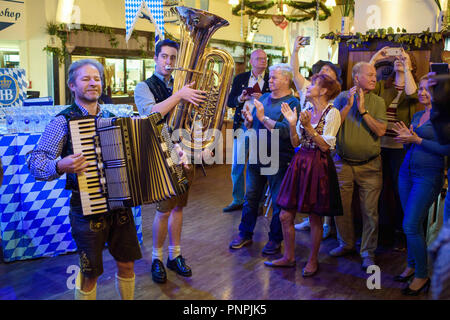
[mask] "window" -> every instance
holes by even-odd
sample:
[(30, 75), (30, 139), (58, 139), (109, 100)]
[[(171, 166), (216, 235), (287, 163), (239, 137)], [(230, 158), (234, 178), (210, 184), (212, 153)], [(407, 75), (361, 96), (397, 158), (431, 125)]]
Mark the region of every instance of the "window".
[(135, 88), (138, 83), (150, 77), (153, 73), (155, 69), (155, 63), (153, 59), (144, 59), (122, 58), (109, 57), (89, 56), (72, 56), (72, 61), (75, 61), (83, 59), (94, 59), (100, 62), (104, 66), (105, 78), (105, 90), (109, 95), (109, 91), (113, 98), (133, 97)]
[(144, 61), (144, 65), (145, 74), (144, 76), (146, 80), (148, 78), (154, 73), (155, 69), (155, 61), (152, 59), (145, 59)]
[(124, 59), (110, 59), (108, 58), (104, 60), (106, 65), (105, 68), (105, 86), (110, 88), (112, 96), (126, 96), (125, 84)]
[(139, 60), (127, 59), (126, 62), (127, 84), (127, 92), (130, 96), (134, 96), (134, 92), (136, 85), (140, 82), (144, 80), (144, 64), (143, 60)]
[(0, 48), (0, 68), (19, 68), (20, 66), (20, 56), (18, 51), (12, 51), (8, 50), (2, 51)]

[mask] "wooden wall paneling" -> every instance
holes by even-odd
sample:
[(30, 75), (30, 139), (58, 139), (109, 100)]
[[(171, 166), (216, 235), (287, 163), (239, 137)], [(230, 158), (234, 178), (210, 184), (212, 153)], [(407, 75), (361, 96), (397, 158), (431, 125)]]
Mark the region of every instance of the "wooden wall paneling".
[[(353, 66), (357, 62), (357, 59), (365, 59), (360, 61), (369, 61), (375, 52), (386, 46), (395, 47), (401, 46), (397, 43), (396, 43), (377, 38), (373, 39), (369, 42), (365, 43), (362, 47), (354, 48), (350, 48), (346, 41), (355, 37), (350, 36), (346, 37), (343, 37), (343, 41), (339, 43), (339, 50), (338, 63), (342, 70), (343, 90), (346, 90), (351, 87), (351, 70)], [(442, 54), (444, 50), (444, 41), (440, 41), (434, 44), (431, 43), (425, 44), (420, 48), (411, 46), (410, 52), (412, 52), (417, 61), (418, 70), (417, 71), (417, 77), (419, 78), (428, 72), (430, 62), (442, 62)]]

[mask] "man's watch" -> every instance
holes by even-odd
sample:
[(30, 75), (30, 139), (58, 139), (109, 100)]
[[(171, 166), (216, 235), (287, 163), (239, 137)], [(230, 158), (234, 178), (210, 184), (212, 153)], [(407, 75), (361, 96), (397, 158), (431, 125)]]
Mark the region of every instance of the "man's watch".
[(367, 114), (368, 114), (368, 111), (366, 110), (362, 113), (360, 113), (361, 117), (362, 117)]
[(268, 121), (270, 118), (268, 116), (264, 116), (263, 120), (263, 124), (267, 123), (265, 122)]

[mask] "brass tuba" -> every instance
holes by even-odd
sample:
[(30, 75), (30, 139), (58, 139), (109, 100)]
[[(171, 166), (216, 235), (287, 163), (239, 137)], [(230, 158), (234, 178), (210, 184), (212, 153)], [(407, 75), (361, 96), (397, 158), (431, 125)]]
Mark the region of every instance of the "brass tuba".
[(173, 130), (182, 129), (181, 144), (193, 151), (201, 151), (218, 141), (217, 133), (221, 130), (234, 69), (234, 61), (231, 55), (224, 50), (213, 48), (206, 48), (208, 41), (219, 28), (230, 25), (225, 19), (205, 11), (181, 6), (176, 8), (180, 23), (180, 46), (174, 76), (173, 94), (187, 85), (195, 81), (194, 89), (206, 91), (207, 101), (198, 106), (183, 101), (173, 108), (168, 117), (168, 125)]

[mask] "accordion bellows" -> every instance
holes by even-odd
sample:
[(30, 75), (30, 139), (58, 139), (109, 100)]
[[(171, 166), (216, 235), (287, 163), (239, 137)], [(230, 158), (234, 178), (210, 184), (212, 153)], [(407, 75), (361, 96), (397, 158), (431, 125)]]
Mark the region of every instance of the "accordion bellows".
[(87, 172), (77, 175), (83, 211), (83, 215), (102, 214), (114, 209), (131, 207), (158, 202), (180, 195), (187, 191), (188, 181), (182, 168), (179, 164), (178, 155), (170, 138), (167, 125), (163, 121), (161, 113), (153, 113), (146, 117), (114, 118), (102, 118), (86, 117), (69, 121), (70, 132), (74, 153), (83, 153), (90, 165)]

